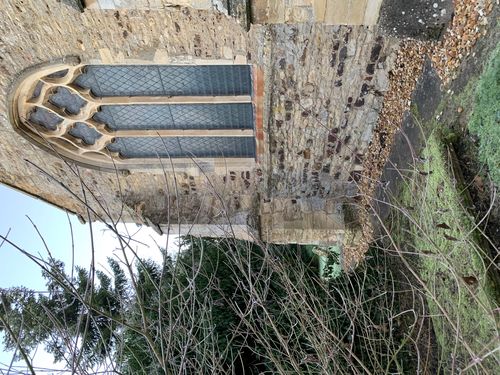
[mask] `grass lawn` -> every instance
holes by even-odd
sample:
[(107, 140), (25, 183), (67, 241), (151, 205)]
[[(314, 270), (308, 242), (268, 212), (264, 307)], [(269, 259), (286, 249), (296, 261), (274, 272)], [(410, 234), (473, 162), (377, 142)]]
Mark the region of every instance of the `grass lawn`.
[(488, 165), (490, 175), (496, 185), (500, 187), (500, 47), (497, 47), (493, 52), (490, 60), (479, 80), (475, 93), (474, 109), (468, 125), (471, 132), (479, 137), (479, 155), (481, 160)]
[[(452, 167), (453, 157), (434, 131), (429, 137), (422, 155), (423, 162), (409, 176), (399, 203), (403, 213), (398, 224), (399, 240), (418, 254), (420, 259), (417, 272), (424, 286), (436, 336), (440, 349), (440, 373), (446, 374), (465, 369), (470, 373), (495, 373), (500, 358), (498, 328), (495, 318), (496, 301), (495, 290), (488, 271), (491, 261), (480, 245), (485, 241), (475, 227), (475, 223), (466, 206), (468, 201), (460, 185), (461, 180)], [(435, 130), (440, 124), (435, 124)]]

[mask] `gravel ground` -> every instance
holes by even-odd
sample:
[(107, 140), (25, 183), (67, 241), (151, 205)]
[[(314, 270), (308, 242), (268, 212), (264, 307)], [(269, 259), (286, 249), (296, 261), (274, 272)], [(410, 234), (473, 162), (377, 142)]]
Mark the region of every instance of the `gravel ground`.
[(362, 240), (352, 245), (346, 245), (343, 254), (343, 263), (344, 269), (352, 269), (362, 260), (373, 238), (373, 229), (370, 218), (372, 199), (378, 181), (389, 156), (392, 143), (395, 135), (403, 121), (404, 113), (410, 109), (412, 94), (421, 75), (425, 59), (429, 56), (443, 83), (445, 89), (457, 75), (463, 60), (474, 52), (474, 47), (479, 38), (485, 35), (490, 22), (489, 17), (494, 7), (498, 5), (499, 0), (455, 0), (455, 13), (451, 23), (440, 41), (432, 42), (424, 42), (412, 40), (402, 40), (397, 56), (395, 66), (390, 76), (390, 88), (385, 97), (378, 124), (375, 130), (372, 142), (364, 162), (364, 171), (359, 183), (360, 197), (360, 219), (362, 226)]

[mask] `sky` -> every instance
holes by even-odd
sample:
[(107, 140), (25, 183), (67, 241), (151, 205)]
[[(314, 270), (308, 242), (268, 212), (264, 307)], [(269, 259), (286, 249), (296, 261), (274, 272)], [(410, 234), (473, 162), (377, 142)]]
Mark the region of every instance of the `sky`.
[[(0, 184), (0, 234), (8, 239), (20, 248), (34, 255), (47, 259), (48, 255), (44, 242), (54, 258), (61, 260), (65, 263), (67, 273), (71, 272), (72, 264), (88, 268), (91, 262), (91, 252), (90, 228), (89, 224), (81, 224), (75, 215), (68, 215), (62, 210), (45, 202)], [(43, 291), (45, 286), (39, 267), (14, 247), (0, 239), (0, 288), (7, 288), (17, 286), (23, 286), (32, 290)], [(133, 224), (122, 224), (118, 226), (120, 232), (124, 233), (128, 232), (134, 240), (130, 244), (137, 252), (140, 257), (161, 260), (161, 255), (157, 244), (164, 248), (167, 243), (167, 236), (160, 236), (150, 228)], [(101, 223), (92, 223), (92, 229), (94, 237), (94, 249), (96, 268), (106, 270), (106, 257), (120, 257), (121, 251), (116, 236)], [(34, 366), (50, 368), (57, 367), (52, 364), (51, 356), (40, 350), (35, 357)], [(3, 353), (3, 347), (0, 343), (0, 375), (11, 361), (12, 353)], [(177, 252), (176, 237), (168, 240), (168, 250), (172, 253)], [(23, 366), (21, 362), (17, 364)]]

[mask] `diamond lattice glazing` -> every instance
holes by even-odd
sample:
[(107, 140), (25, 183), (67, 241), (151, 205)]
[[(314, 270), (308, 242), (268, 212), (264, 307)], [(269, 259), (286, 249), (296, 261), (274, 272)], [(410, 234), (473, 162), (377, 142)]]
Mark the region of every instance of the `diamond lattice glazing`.
[(205, 95), (209, 96), (228, 95), (251, 95), (251, 78), (250, 67), (245, 65), (176, 66), (155, 65), (91, 65), (86, 67), (84, 73), (77, 77), (74, 83), (83, 88), (90, 89), (96, 97), (123, 96), (174, 96), (178, 95), (191, 96)]
[(235, 104), (211, 104), (189, 105), (136, 105), (102, 106), (100, 111), (94, 115), (94, 120), (106, 124), (110, 128), (114, 130), (139, 129), (151, 130), (160, 129), (253, 129), (253, 109), (251, 103), (237, 103)]
[[(63, 131), (50, 134), (50, 140), (60, 138), (82, 140), (74, 143), (70, 152), (77, 152), (84, 160), (89, 154), (89, 164), (97, 165), (101, 163), (94, 154), (107, 150), (118, 153), (125, 159), (161, 158), (255, 158), (255, 137), (235, 130), (254, 129), (254, 108), (251, 102), (252, 90), (251, 68), (247, 65), (209, 65), (205, 66), (181, 65), (87, 65), (58, 71), (41, 78), (32, 85), (30, 94), (32, 101), (25, 114), (29, 121), (52, 131), (57, 130), (64, 121)], [(64, 148), (67, 143), (53, 141), (54, 146)], [(220, 130), (230, 132), (228, 137), (220, 137)], [(65, 81), (75, 75), (71, 83)], [(242, 137), (232, 136), (237, 134), (246, 135)], [(83, 145), (100, 146), (90, 148)], [(188, 129), (192, 132), (180, 132)]]
[(93, 145), (98, 139), (102, 137), (100, 133), (94, 129), (83, 123), (76, 123), (70, 130), (68, 133), (72, 136), (83, 140), (83, 142), (89, 145)]
[(49, 97), (49, 101), (56, 106), (62, 109), (64, 109), (70, 114), (75, 115), (79, 113), (82, 108), (86, 105), (86, 101), (79, 97), (78, 95), (74, 94), (68, 89), (64, 87), (58, 87), (55, 93)]
[(57, 125), (61, 123), (63, 119), (46, 109), (44, 108), (36, 107), (29, 115), (29, 120), (33, 123), (40, 125), (50, 130), (57, 130)]
[(134, 137), (132, 138), (116, 138), (114, 143), (108, 145), (108, 149), (113, 152), (119, 152), (122, 157), (127, 158), (155, 158), (160, 157), (165, 158), (196, 157), (194, 158), (213, 157), (229, 157), (233, 158), (242, 157), (255, 157), (255, 141), (253, 137), (177, 137), (173, 138), (149, 137), (144, 138)]

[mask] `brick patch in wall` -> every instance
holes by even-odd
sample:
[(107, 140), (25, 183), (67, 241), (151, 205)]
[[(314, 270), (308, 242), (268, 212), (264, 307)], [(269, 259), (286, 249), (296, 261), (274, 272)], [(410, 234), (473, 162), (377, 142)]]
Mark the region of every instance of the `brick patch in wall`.
[(262, 160), (265, 150), (264, 138), (263, 119), (264, 83), (264, 73), (262, 69), (257, 67), (253, 67), (254, 99), (254, 115), (255, 127), (256, 149), (256, 157), (258, 162)]

